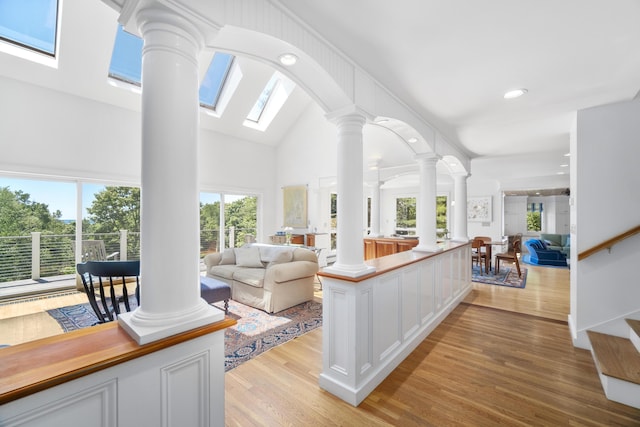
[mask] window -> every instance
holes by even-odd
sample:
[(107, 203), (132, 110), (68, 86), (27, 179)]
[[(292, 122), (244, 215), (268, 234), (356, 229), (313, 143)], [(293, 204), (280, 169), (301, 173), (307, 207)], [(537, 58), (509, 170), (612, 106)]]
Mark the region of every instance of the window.
[(416, 198), (414, 197), (396, 198), (396, 234), (405, 235), (415, 235), (416, 231)]
[[(255, 238), (257, 234), (257, 196), (252, 196), (200, 192), (200, 233), (201, 255), (211, 252), (216, 252), (228, 247), (241, 247), (245, 242), (245, 238), (251, 237)], [(221, 221), (221, 209), (224, 209), (222, 217), (223, 221)]]
[(199, 92), (200, 106), (214, 110), (215, 110), (224, 85), (230, 70), (233, 59), (233, 55), (217, 52), (214, 56), (210, 64), (207, 72), (201, 84)]
[(436, 218), (437, 238), (448, 238), (449, 231), (448, 228), (448, 198), (446, 195), (436, 196)]
[[(139, 37), (125, 31), (122, 26), (118, 26), (108, 76), (113, 79), (141, 88), (141, 72), (143, 40)], [(216, 110), (232, 67), (234, 56), (216, 51), (202, 82), (199, 91), (199, 101), (201, 106), (211, 110)], [(234, 81), (236, 86), (242, 76), (238, 68)]]
[[(405, 198), (396, 198), (396, 234), (403, 235), (416, 235), (416, 197), (407, 197)], [(436, 196), (436, 225), (438, 238), (446, 238), (448, 231), (447, 227), (448, 221), (447, 205), (448, 198), (446, 195)]]
[(543, 203), (527, 203), (527, 231), (542, 231), (542, 221)]
[(109, 77), (137, 86), (141, 86), (141, 77), (142, 51), (143, 43), (142, 39), (125, 31), (122, 26), (118, 26), (109, 71)]
[(244, 126), (263, 131), (267, 129), (270, 124), (282, 107), (295, 87), (294, 83), (279, 72), (275, 72), (259, 96), (256, 102), (244, 121)]
[(58, 0), (36, 0), (24, 1), (16, 0), (10, 1), (0, 1), (0, 40), (8, 42), (7, 44), (0, 43), (2, 51), (34, 61), (44, 63), (56, 57), (56, 53), (58, 21)]

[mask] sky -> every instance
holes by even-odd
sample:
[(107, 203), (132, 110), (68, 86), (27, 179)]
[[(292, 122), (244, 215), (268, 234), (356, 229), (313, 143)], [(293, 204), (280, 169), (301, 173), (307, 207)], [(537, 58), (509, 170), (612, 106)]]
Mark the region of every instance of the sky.
[[(50, 212), (54, 212), (59, 209), (62, 213), (61, 220), (76, 219), (76, 187), (75, 183), (55, 181), (42, 181), (27, 179), (12, 178), (0, 176), (0, 188), (9, 187), (10, 191), (14, 192), (19, 190), (30, 195), (30, 201), (47, 204)], [(94, 199), (94, 195), (104, 189), (105, 185), (83, 183), (83, 208), (85, 216), (86, 214), (86, 208), (91, 205)], [(220, 201), (220, 195), (216, 193), (200, 193), (200, 201), (204, 204)], [(225, 202), (229, 203), (244, 197), (236, 195), (225, 195)]]

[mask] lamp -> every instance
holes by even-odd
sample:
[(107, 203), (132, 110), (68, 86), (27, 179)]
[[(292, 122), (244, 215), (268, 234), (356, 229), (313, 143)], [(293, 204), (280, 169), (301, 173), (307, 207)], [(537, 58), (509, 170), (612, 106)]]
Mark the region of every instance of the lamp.
[(288, 245), (290, 245), (293, 228), (288, 226), (283, 229), (285, 233), (286, 243)]

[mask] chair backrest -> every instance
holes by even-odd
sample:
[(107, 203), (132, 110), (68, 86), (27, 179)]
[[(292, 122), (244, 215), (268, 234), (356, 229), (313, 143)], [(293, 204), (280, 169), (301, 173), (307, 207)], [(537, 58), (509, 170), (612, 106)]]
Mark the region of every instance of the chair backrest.
[[(98, 318), (99, 324), (114, 320), (121, 311), (121, 303), (130, 312), (132, 308), (129, 299), (130, 293), (126, 283), (133, 283), (126, 278), (135, 278), (136, 285), (135, 292), (136, 301), (139, 305), (139, 283), (140, 261), (89, 261), (77, 264), (77, 271), (80, 276), (90, 304)], [(122, 289), (116, 292), (115, 286), (122, 286)]]
[(521, 240), (519, 239), (515, 239), (513, 242), (513, 253), (516, 254), (521, 253)]
[(475, 237), (472, 241), (472, 249), (478, 249), (478, 253), (483, 247), (484, 249), (484, 241), (482, 237)]
[[(81, 262), (92, 261), (105, 261), (113, 258), (117, 259), (119, 252), (115, 252), (111, 254), (107, 255), (105, 244), (103, 240), (83, 240), (82, 243)], [(75, 255), (75, 242), (72, 242), (72, 249)]]

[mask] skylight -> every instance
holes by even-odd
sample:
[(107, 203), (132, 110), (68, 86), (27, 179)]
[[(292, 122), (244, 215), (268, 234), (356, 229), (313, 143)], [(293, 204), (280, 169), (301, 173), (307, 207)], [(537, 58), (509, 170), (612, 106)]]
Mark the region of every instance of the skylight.
[(247, 116), (246, 119), (253, 122), (258, 123), (274, 90), (280, 81), (278, 77), (274, 74), (265, 87), (258, 98), (252, 109)]
[(122, 26), (118, 26), (116, 37), (109, 70), (109, 77), (129, 83), (137, 86), (141, 86), (141, 76), (142, 54), (143, 40), (140, 38), (125, 31)]
[[(143, 40), (139, 37), (126, 32), (122, 26), (118, 26), (109, 71), (109, 77), (139, 87), (141, 86), (141, 72)], [(199, 92), (200, 105), (211, 110), (216, 110), (229, 75), (232, 68), (234, 56), (226, 53), (216, 52), (203, 79)], [(237, 77), (234, 81), (240, 81)]]
[(248, 127), (263, 131), (267, 129), (270, 124), (282, 107), (295, 87), (294, 83), (279, 72), (275, 72), (259, 96), (256, 102), (246, 118), (243, 124)]
[(39, 0), (23, 1), (15, 0), (13, 1), (0, 1), (0, 39), (28, 49), (55, 57), (58, 15), (58, 0)]
[(201, 84), (199, 92), (199, 97), (201, 106), (215, 110), (217, 104), (222, 90), (230, 70), (233, 59), (233, 55), (219, 52), (216, 52), (210, 64), (207, 72)]

